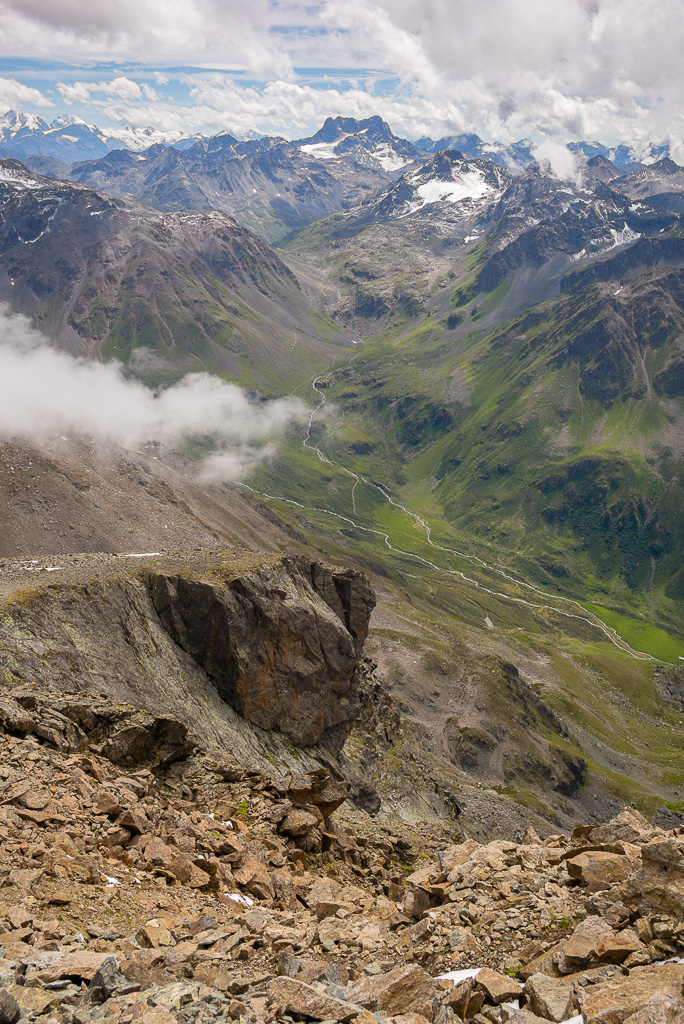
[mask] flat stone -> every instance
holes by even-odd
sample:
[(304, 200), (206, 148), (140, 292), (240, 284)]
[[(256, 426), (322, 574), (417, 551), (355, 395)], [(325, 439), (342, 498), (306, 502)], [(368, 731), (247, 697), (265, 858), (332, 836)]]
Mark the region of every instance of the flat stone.
[(684, 982), (684, 965), (672, 964), (663, 964), (655, 966), (634, 968), (628, 976), (591, 986), (583, 992), (582, 1011), (585, 1024), (624, 1024), (631, 1017), (649, 1010), (656, 996), (660, 999), (667, 997), (674, 1006), (680, 1017), (674, 1017), (676, 1021), (684, 1020), (684, 1000), (681, 995)]
[(351, 990), (351, 999), (370, 1010), (378, 1010), (391, 1015), (402, 1014), (411, 1012), (418, 1013), (432, 1021), (433, 1015), (432, 1003), (437, 993), (434, 981), (424, 969), (414, 964), (408, 964), (384, 974), (364, 978), (354, 984)]
[(320, 1021), (331, 1020), (345, 1022), (357, 1017), (361, 1011), (361, 1007), (328, 995), (297, 979), (280, 976), (273, 979), (268, 985), (268, 991), (272, 1002), (284, 1007), (288, 1013), (300, 1014)]
[(551, 978), (542, 974), (534, 974), (526, 982), (524, 991), (529, 1010), (541, 1017), (559, 1024), (573, 1015), (574, 1002), (573, 985), (563, 980)]
[(111, 954), (83, 951), (78, 951), (62, 955), (51, 964), (51, 972), (55, 978), (77, 977), (90, 982), (94, 976)]

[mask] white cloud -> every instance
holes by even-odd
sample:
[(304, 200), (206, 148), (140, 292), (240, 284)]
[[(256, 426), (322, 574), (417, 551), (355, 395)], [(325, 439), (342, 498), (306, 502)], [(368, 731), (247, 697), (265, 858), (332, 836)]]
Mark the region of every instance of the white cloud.
[(547, 138), (533, 147), (532, 152), (533, 157), (540, 165), (543, 171), (563, 181), (571, 181), (577, 184), (581, 181), (582, 171), (586, 163), (586, 157), (581, 153), (576, 153), (566, 148), (563, 144)]
[[(584, 138), (623, 141), (639, 146), (651, 141), (679, 141), (684, 135), (684, 97), (680, 88), (684, 30), (680, 0), (484, 0), (478, 5), (469, 0), (254, 0), (122, 0), (115, 4), (78, 5), (71, 0), (6, 0), (0, 30), (0, 51), (76, 60), (115, 59), (221, 69), (247, 68), (265, 88), (239, 88), (227, 74), (196, 76), (189, 101), (160, 103), (159, 96), (129, 72), (118, 91), (98, 92), (91, 82), (60, 83), (65, 102), (87, 104), (117, 121), (172, 123), (180, 131), (217, 130), (224, 126), (297, 136), (307, 133), (328, 114), (383, 115), (401, 135), (441, 135), (469, 131), (506, 143), (527, 135), (551, 136), (560, 141)], [(353, 88), (312, 88), (309, 80), (295, 76), (293, 66), (323, 69), (346, 68)], [(397, 77), (398, 88), (375, 88), (381, 74)], [(158, 85), (168, 85), (172, 72), (156, 71)]]
[(186, 437), (211, 435), (218, 448), (202, 469), (210, 479), (238, 479), (252, 466), (275, 453), (277, 441), (291, 423), (304, 418), (307, 408), (298, 399), (286, 398), (264, 403), (252, 403), (239, 387), (205, 374), (192, 374), (157, 395), (137, 382), (123, 378), (121, 365), (88, 362), (51, 349), (25, 318), (10, 312), (7, 306), (0, 308), (0, 440), (19, 436), (41, 441), (65, 434), (84, 435), (100, 441), (113, 441), (128, 447), (154, 440), (175, 446)]
[(122, 74), (108, 81), (88, 82), (82, 81), (70, 82), (57, 82), (56, 87), (63, 99), (70, 105), (74, 103), (88, 104), (93, 98), (93, 94), (101, 93), (130, 102), (146, 99), (155, 100), (159, 97), (154, 89), (146, 83), (140, 84)]
[(256, 73), (286, 75), (291, 72), (290, 58), (269, 31), (269, 0), (250, 0), (249, 4), (219, 0), (119, 0), (115, 3), (92, 2), (84, 5), (69, 0), (4, 0), (2, 22), (0, 26), (0, 52), (17, 56), (88, 60), (140, 60), (152, 63), (169, 62), (185, 63), (203, 60), (229, 60)]
[(0, 112), (11, 108), (20, 110), (25, 106), (51, 107), (55, 104), (37, 89), (26, 85), (14, 79), (1, 77), (0, 82)]

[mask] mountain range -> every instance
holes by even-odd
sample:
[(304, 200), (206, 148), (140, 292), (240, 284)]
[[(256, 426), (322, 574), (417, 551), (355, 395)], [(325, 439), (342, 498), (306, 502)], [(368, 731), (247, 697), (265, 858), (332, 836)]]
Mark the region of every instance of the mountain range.
[[(51, 177), (79, 181), (97, 189), (141, 201), (163, 210), (222, 209), (272, 243), (311, 221), (354, 205), (390, 183), (412, 164), (419, 165), (436, 153), (455, 150), (472, 159), (484, 159), (518, 173), (535, 162), (533, 142), (525, 139), (509, 145), (486, 143), (475, 134), (445, 137), (435, 142), (424, 137), (415, 143), (397, 137), (377, 115), (363, 120), (346, 117), (328, 118), (322, 128), (312, 136), (290, 142), (280, 137), (239, 137), (227, 131), (209, 138), (183, 136), (146, 129), (100, 129), (75, 118), (59, 118), (49, 126), (38, 117), (9, 111), (0, 121), (0, 155), (23, 160), (31, 169)], [(598, 143), (570, 143), (569, 147), (590, 162), (596, 157), (609, 162), (612, 174), (630, 173), (642, 167), (627, 146), (608, 148)], [(653, 147), (645, 158), (648, 167), (669, 156), (667, 147)]]
[[(646, 165), (595, 151), (577, 181), (561, 181), (535, 162), (513, 166), (478, 151), (475, 141), (430, 150), (398, 139), (380, 119), (337, 119), (306, 140), (240, 139), (227, 134), (180, 148), (159, 145), (70, 164), (60, 179), (48, 175), (50, 156), (0, 160), (0, 299), (34, 320), (53, 345), (88, 358), (120, 360), (128, 373), (159, 389), (191, 370), (209, 370), (267, 397), (297, 393), (317, 403), (305, 430), (283, 436), (277, 456), (255, 468), (247, 483), (278, 517), (281, 544), (306, 543), (372, 573), (383, 608), (369, 646), (388, 685), (409, 708), (411, 750), (428, 750), (426, 773), (449, 789), (436, 764), (444, 756), (472, 781), (515, 791), (524, 803), (555, 793), (568, 819), (587, 797), (587, 776), (609, 810), (615, 792), (644, 806), (677, 806), (678, 701), (665, 696), (658, 663), (676, 691), (684, 645), (681, 611), (684, 598), (684, 237), (681, 220), (684, 170), (666, 156)], [(529, 735), (507, 708), (525, 698)]]

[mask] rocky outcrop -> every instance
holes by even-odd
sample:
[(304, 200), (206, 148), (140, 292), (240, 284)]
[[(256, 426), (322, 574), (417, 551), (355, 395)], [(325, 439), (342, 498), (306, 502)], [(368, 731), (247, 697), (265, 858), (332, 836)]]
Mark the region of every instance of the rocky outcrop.
[[(110, 742), (109, 753), (125, 765), (144, 761), (143, 753), (173, 760), (186, 741), (169, 723), (183, 723), (195, 742), (225, 749), (255, 766), (277, 765), (279, 770), (316, 768), (311, 744), (323, 743), (332, 756), (340, 749), (359, 710), (359, 659), (375, 597), (364, 575), (353, 570), (332, 568), (309, 561), (224, 551), (161, 555), (144, 562), (125, 556), (89, 556), (68, 564), (29, 591), (19, 591), (5, 606), (0, 622), (0, 685), (8, 696), (7, 721), (11, 731), (18, 735), (29, 708), (10, 704), (17, 684), (29, 683), (55, 698), (41, 720), (41, 728), (55, 728), (68, 748), (75, 749), (85, 735), (90, 743)], [(107, 710), (100, 726), (86, 712), (98, 703), (95, 693), (139, 713), (136, 719)]]
[(157, 572), (148, 576), (149, 591), (160, 620), (174, 641), (208, 674), (223, 700), (244, 718), (264, 729), (278, 729), (299, 745), (309, 746), (321, 742), (339, 751), (360, 708), (357, 678), (359, 657), (375, 601), (369, 583), (361, 573), (300, 560), (262, 572), (245, 572), (220, 584)]

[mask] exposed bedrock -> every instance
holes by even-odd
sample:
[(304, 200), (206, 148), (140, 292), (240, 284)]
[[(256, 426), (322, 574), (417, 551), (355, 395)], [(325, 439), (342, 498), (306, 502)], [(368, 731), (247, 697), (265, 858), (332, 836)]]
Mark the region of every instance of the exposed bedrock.
[(370, 584), (362, 573), (298, 559), (288, 560), (266, 572), (248, 572), (221, 582), (198, 580), (164, 572), (148, 574), (149, 592), (161, 623), (176, 643), (204, 670), (223, 700), (247, 720), (267, 730), (277, 729), (299, 745), (307, 746), (322, 742), (335, 752), (341, 748), (361, 707), (358, 689), (358, 661), (375, 600)]

